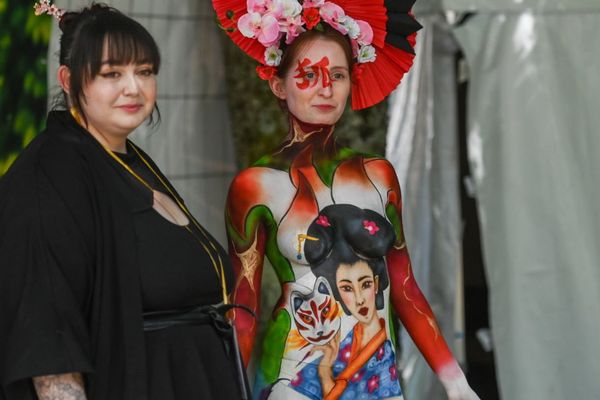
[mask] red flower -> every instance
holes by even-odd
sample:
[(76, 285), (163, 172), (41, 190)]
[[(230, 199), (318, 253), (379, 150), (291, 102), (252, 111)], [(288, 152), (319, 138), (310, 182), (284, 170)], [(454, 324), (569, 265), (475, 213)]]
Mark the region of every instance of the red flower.
[(382, 360), (385, 354), (384, 345), (380, 346), (377, 352), (376, 357), (377, 360), (380, 361)]
[(277, 71), (276, 67), (270, 66), (260, 65), (256, 67), (256, 71), (260, 79), (264, 80), (268, 80), (275, 76), (275, 75)]
[(397, 378), (397, 370), (395, 365), (392, 365), (389, 369), (391, 379), (395, 381)]
[(373, 375), (372, 377), (368, 379), (367, 384), (367, 388), (369, 393), (373, 393), (375, 391), (379, 388), (379, 383), (380, 379), (378, 375)]
[(351, 346), (350, 344), (342, 348), (340, 352), (341, 356), (340, 358), (342, 362), (348, 363), (351, 357)]
[(375, 235), (378, 230), (379, 232), (379, 227), (372, 221), (364, 220), (363, 222), (363, 226), (371, 235)]
[(331, 225), (327, 217), (323, 215), (319, 215), (319, 216), (316, 222), (319, 225), (326, 227), (330, 227)]
[(304, 23), (305, 23), (308, 30), (310, 30), (313, 28), (320, 22), (321, 18), (319, 13), (319, 9), (312, 7), (313, 8), (308, 8), (303, 11), (302, 19)]

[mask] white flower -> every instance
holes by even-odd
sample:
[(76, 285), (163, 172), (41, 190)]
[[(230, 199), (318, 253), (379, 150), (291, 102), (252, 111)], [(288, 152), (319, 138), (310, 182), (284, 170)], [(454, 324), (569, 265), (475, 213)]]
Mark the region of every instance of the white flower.
[(281, 1), (282, 9), (282, 17), (285, 18), (294, 18), (300, 15), (302, 11), (302, 7), (298, 1), (296, 0), (279, 0)]
[(348, 30), (348, 34), (351, 39), (357, 39), (359, 36), (361, 31), (358, 23), (352, 18), (346, 15), (342, 23), (342, 25)]
[(374, 47), (370, 45), (368, 45), (360, 47), (357, 59), (358, 63), (362, 63), (371, 62), (375, 61), (376, 57), (376, 53)]
[(269, 46), (271, 47), (266, 48), (264, 55), (265, 60), (265, 64), (271, 66), (278, 66), (281, 60), (282, 54), (282, 50), (275, 46)]

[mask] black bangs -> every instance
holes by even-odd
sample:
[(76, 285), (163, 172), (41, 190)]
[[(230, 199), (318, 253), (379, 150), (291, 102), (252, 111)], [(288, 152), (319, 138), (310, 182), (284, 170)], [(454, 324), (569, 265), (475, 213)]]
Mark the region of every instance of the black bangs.
[[(87, 73), (84, 79), (93, 79), (99, 72), (104, 62), (114, 65), (141, 64), (151, 64), (156, 75), (160, 70), (160, 56), (158, 48), (153, 38), (142, 25), (120, 13), (107, 12), (97, 16), (91, 23), (89, 35), (80, 35), (81, 45), (87, 42), (88, 51), (80, 53), (89, 56), (84, 65), (80, 65)], [(108, 52), (105, 60), (103, 52), (105, 45)], [(84, 41), (84, 36), (88, 36), (89, 41)]]
[(131, 32), (109, 32), (106, 37), (106, 43), (108, 50), (108, 59), (103, 61), (107, 61), (112, 65), (143, 64), (151, 64), (153, 67), (153, 71), (156, 75), (160, 67), (160, 56), (152, 38), (145, 35), (132, 35)]

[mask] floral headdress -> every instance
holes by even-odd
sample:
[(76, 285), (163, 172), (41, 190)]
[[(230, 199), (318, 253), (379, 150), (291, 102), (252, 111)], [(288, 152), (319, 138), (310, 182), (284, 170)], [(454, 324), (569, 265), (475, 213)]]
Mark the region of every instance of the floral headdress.
[(281, 42), (284, 37), (287, 45), (291, 44), (294, 39), (307, 30), (316, 29), (323, 30), (320, 25), (323, 21), (344, 35), (348, 35), (351, 41), (354, 55), (358, 63), (373, 62), (376, 57), (375, 49), (371, 44), (373, 40), (373, 30), (368, 22), (361, 20), (357, 20), (345, 14), (344, 10), (338, 5), (330, 1), (320, 0), (306, 0), (301, 4), (296, 0), (247, 0), (247, 13), (241, 16), (237, 22), (237, 27), (243, 36), (252, 39), (256, 39), (266, 48), (264, 56), (265, 65), (276, 67), (280, 62), (282, 53)]
[(43, 14), (47, 14), (54, 17), (59, 20), (61, 19), (65, 12), (65, 10), (59, 9), (55, 4), (50, 4), (50, 0), (42, 0), (35, 3), (34, 8), (35, 15), (38, 16)]
[(405, 72), (412, 66), (416, 33), (421, 27), (414, 19), (410, 11), (415, 0), (212, 0), (220, 24), (236, 45), (262, 65), (257, 68), (259, 75), (265, 70), (271, 73), (262, 73), (262, 79), (272, 76), (281, 60), (284, 44), (288, 45), (303, 32), (313, 29), (322, 30), (325, 23), (349, 38), (356, 63), (353, 67), (352, 102), (352, 109), (362, 109), (378, 103), (396, 88)]

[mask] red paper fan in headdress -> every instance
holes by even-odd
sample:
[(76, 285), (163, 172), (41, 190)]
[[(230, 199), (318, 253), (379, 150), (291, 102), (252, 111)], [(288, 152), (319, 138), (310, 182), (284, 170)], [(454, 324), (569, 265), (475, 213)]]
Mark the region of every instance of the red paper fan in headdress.
[[(355, 63), (356, 74), (352, 89), (351, 105), (355, 110), (369, 107), (378, 103), (390, 94), (399, 84), (403, 76), (411, 68), (414, 57), (414, 47), (416, 40), (416, 32), (422, 27), (413, 17), (410, 11), (415, 0), (327, 0), (340, 6), (349, 17), (369, 23), (373, 31), (373, 41), (371, 45), (376, 49), (376, 57), (375, 62)], [(247, 0), (212, 0), (217, 14), (218, 21), (234, 43), (250, 56), (263, 65), (265, 48), (258, 40), (243, 36), (237, 28), (237, 22), (240, 17), (247, 13)]]

